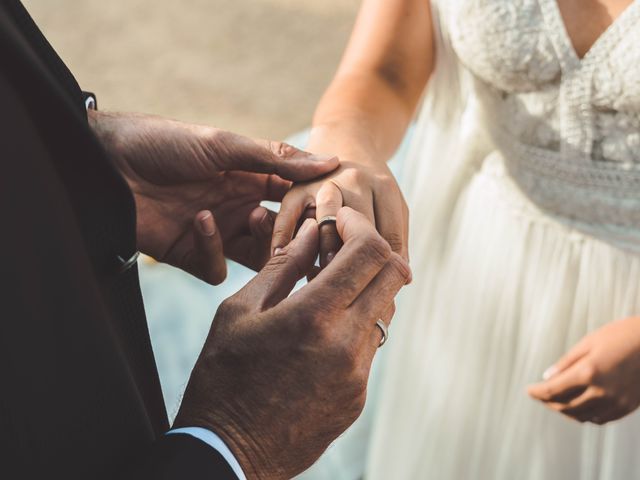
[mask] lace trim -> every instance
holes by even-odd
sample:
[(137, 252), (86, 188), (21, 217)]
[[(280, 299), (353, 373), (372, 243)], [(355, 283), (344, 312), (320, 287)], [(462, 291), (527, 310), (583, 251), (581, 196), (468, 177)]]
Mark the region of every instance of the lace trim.
[(486, 158), (478, 174), (480, 179), (485, 179), (485, 191), (490, 192), (495, 195), (499, 202), (512, 210), (513, 214), (532, 222), (545, 224), (553, 228), (560, 228), (570, 235), (570, 239), (577, 243), (582, 243), (586, 236), (594, 237), (615, 245), (626, 250), (640, 252), (640, 228), (616, 224), (606, 221), (595, 223), (591, 221), (586, 222), (579, 219), (559, 215), (554, 211), (550, 211), (539, 205), (523, 188), (521, 182), (515, 182), (512, 174), (506, 166), (507, 162), (501, 153), (495, 152)]
[(605, 55), (609, 52), (621, 41), (629, 26), (640, 19), (640, 1), (635, 1), (624, 11), (594, 43), (581, 60), (577, 54), (567, 31), (557, 0), (538, 0), (543, 16), (549, 27), (548, 34), (557, 52), (564, 74), (561, 84), (561, 125), (564, 141), (562, 153), (566, 156), (575, 156), (577, 152), (585, 163), (591, 162), (595, 135), (594, 128), (594, 110), (591, 100), (593, 96), (593, 79), (597, 65), (605, 60)]

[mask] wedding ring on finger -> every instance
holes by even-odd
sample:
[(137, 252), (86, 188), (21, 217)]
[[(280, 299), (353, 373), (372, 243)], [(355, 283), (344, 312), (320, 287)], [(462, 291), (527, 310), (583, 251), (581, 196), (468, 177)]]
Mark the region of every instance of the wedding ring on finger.
[(322, 227), (322, 225), (331, 223), (335, 224), (337, 220), (336, 216), (330, 215), (329, 215), (322, 217), (318, 222), (318, 228)]
[(380, 330), (382, 334), (382, 337), (378, 346), (378, 348), (382, 347), (387, 341), (389, 336), (388, 331), (388, 327), (385, 322), (381, 319), (376, 320), (376, 325)]

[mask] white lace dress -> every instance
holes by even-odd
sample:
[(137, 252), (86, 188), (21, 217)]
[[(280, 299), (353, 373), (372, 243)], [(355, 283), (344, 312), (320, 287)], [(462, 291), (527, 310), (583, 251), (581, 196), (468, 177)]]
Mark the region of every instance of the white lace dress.
[(525, 389), (578, 340), (604, 323), (640, 313), (640, 1), (635, 1), (580, 60), (574, 51), (555, 0), (433, 0), (438, 36), (438, 64), (426, 99), (408, 166), (406, 189), (412, 215), (411, 253), (414, 283), (404, 292), (393, 324), (374, 422), (366, 475), (366, 480), (627, 480), (640, 478), (640, 417), (637, 413), (605, 427), (575, 424), (528, 398)]

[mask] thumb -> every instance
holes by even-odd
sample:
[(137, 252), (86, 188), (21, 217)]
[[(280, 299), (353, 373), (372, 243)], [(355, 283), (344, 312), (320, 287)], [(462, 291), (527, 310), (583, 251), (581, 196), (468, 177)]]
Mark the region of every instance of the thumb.
[(311, 271), (318, 254), (319, 237), (316, 219), (307, 219), (300, 228), (294, 240), (285, 247), (277, 250), (275, 254), (264, 267), (245, 288), (248, 295), (257, 300), (261, 310), (265, 310), (274, 306), (287, 297), (298, 281), (304, 277)]
[(335, 155), (322, 155), (305, 152), (283, 142), (264, 140), (257, 140), (228, 132), (223, 132), (213, 136), (213, 147), (215, 151), (219, 152), (216, 156), (220, 170), (239, 170), (258, 173), (276, 174), (282, 178), (292, 181), (307, 181), (324, 175), (336, 169), (340, 163)]
[(216, 226), (214, 218), (210, 211), (205, 210), (198, 213), (194, 219), (193, 227), (194, 243), (194, 251), (189, 260), (191, 264), (188, 269), (201, 279), (213, 285), (219, 285), (226, 277), (227, 272), (221, 236), (219, 231)]

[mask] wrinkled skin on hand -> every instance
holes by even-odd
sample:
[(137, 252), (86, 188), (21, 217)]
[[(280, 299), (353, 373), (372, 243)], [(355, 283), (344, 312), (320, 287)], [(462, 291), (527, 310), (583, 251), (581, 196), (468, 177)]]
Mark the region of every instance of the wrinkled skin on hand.
[(309, 467), (336, 437), (358, 417), (364, 405), (369, 370), (382, 335), (374, 323), (380, 318), (389, 323), (393, 314), (393, 298), (410, 277), (409, 266), (389, 246), (361, 214), (344, 207), (338, 212), (337, 228), (344, 245), (331, 264), (300, 290), (288, 296), (296, 281), (310, 271), (318, 252), (319, 234), (315, 220), (307, 219), (293, 241), (269, 261), (262, 271), (243, 289), (222, 304), (217, 313), (210, 333), (192, 374), (175, 426), (202, 426), (217, 432), (231, 448), (249, 478), (283, 479), (292, 477)]
[(128, 183), (134, 195), (137, 213), (137, 237), (139, 250), (159, 260), (181, 268), (212, 284), (219, 284), (227, 276), (224, 255), (258, 271), (270, 257), (269, 247), (275, 215), (259, 205), (262, 200), (281, 201), (294, 181), (305, 181), (326, 174), (339, 166), (336, 157), (312, 155), (280, 142), (255, 140), (211, 127), (192, 125), (156, 117), (131, 114), (113, 114), (90, 111), (90, 124), (113, 161)]

